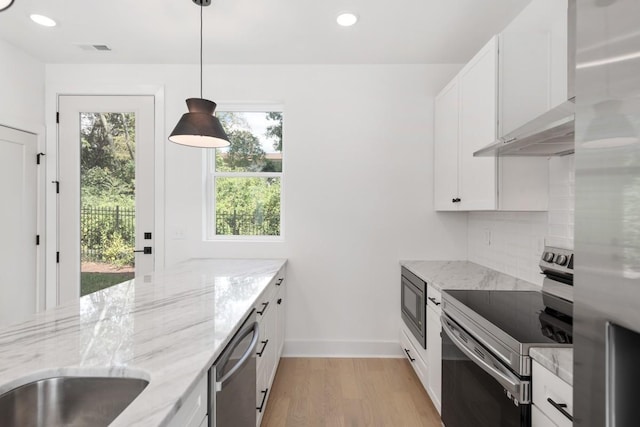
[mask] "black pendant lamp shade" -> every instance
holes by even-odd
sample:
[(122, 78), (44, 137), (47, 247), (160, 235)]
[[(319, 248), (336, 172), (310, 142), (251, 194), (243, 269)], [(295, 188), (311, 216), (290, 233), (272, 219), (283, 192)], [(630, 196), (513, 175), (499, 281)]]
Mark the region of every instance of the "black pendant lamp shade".
[(168, 139), (175, 143), (189, 146), (205, 148), (217, 148), (229, 146), (229, 139), (217, 117), (213, 116), (216, 107), (215, 103), (209, 100), (200, 98), (189, 98), (186, 101), (189, 112), (184, 114), (179, 121)]
[(189, 112), (184, 114), (179, 121), (169, 137), (169, 140), (175, 143), (188, 146), (203, 148), (217, 148), (226, 147), (230, 145), (229, 139), (222, 126), (219, 120), (213, 115), (216, 107), (215, 103), (202, 97), (202, 80), (203, 72), (202, 68), (203, 60), (203, 6), (210, 6), (210, 0), (193, 0), (200, 8), (200, 98), (190, 98), (186, 100), (187, 105)]

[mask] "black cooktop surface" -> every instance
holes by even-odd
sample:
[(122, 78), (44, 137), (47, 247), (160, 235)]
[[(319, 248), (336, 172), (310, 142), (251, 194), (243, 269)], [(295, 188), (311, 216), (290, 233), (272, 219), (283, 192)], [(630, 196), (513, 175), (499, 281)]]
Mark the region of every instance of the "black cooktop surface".
[(535, 291), (483, 290), (446, 290), (445, 292), (464, 305), (468, 309), (483, 317), (493, 325), (523, 344), (530, 344), (559, 343), (564, 344), (572, 342), (571, 333), (572, 316), (571, 307), (558, 298)]

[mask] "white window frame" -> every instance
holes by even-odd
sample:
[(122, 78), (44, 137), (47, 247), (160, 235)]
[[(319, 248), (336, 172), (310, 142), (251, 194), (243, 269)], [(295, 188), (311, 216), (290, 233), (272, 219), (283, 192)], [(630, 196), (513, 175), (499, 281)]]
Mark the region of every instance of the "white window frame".
[[(203, 149), (204, 192), (203, 197), (203, 241), (210, 241), (279, 242), (284, 241), (285, 219), (285, 172), (284, 117), (283, 120), (282, 172), (219, 172), (215, 170), (215, 149)], [(276, 236), (264, 235), (216, 235), (215, 183), (217, 177), (224, 178), (250, 178), (254, 177), (261, 178), (280, 178), (280, 235)], [(245, 103), (235, 104), (236, 103), (218, 104), (216, 112), (279, 112), (285, 115), (284, 106), (280, 104), (271, 104)]]

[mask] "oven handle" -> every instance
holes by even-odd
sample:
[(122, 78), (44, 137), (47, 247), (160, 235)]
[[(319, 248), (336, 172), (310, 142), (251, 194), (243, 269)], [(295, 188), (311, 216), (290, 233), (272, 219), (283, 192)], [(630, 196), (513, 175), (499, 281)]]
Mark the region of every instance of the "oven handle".
[[(513, 374), (507, 371), (496, 358), (487, 352), (481, 350), (482, 346), (470, 337), (465, 337), (466, 343), (459, 337), (462, 333), (452, 320), (443, 314), (441, 318), (443, 329), (447, 335), (460, 350), (475, 363), (503, 386), (506, 391), (510, 393), (512, 398), (516, 399), (517, 404), (526, 404), (530, 403), (530, 397), (528, 391), (528, 381), (523, 381)], [(503, 371), (495, 367), (502, 367)]]

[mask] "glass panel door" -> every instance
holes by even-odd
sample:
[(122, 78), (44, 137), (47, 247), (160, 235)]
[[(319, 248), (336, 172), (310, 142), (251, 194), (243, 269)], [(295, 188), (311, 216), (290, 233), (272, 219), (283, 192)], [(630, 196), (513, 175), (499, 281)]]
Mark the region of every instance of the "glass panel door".
[(58, 299), (59, 303), (100, 290), (131, 279), (138, 274), (153, 271), (153, 263), (154, 101), (152, 96), (60, 96), (59, 157), (59, 223), (58, 240), (60, 249)]
[(136, 146), (135, 129), (136, 116), (134, 112), (110, 112), (106, 113), (80, 112), (80, 119), (80, 187), (81, 198), (80, 219), (81, 263), (80, 294), (82, 296), (133, 278), (135, 262), (134, 252), (135, 246), (135, 153)]

